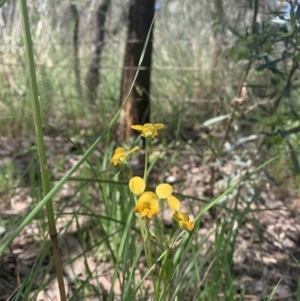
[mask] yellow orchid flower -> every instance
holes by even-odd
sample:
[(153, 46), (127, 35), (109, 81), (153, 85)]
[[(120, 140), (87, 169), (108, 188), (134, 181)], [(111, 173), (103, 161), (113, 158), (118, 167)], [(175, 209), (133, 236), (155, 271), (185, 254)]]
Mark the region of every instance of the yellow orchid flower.
[(150, 219), (152, 219), (153, 216), (158, 214), (159, 212), (159, 204), (158, 199), (155, 193), (148, 191), (146, 191), (140, 196), (138, 200), (135, 209), (134, 207), (134, 212), (142, 214), (141, 215), (141, 217), (146, 216)]
[(177, 210), (173, 215), (173, 219), (177, 221), (180, 228), (181, 228), (188, 231), (192, 231), (194, 227), (194, 222), (190, 221), (189, 216), (181, 212), (177, 212)]
[(140, 132), (141, 132), (141, 136), (145, 137), (149, 137), (154, 138), (158, 135), (157, 130), (162, 129), (164, 128), (164, 124), (159, 123), (157, 124), (145, 123), (147, 124), (141, 125), (132, 125), (131, 128)]
[(159, 199), (166, 199), (170, 207), (174, 210), (178, 210), (180, 206), (180, 202), (176, 198), (172, 196), (173, 189), (171, 185), (165, 183), (159, 184), (156, 188), (155, 193), (148, 191), (145, 192), (146, 184), (144, 180), (140, 177), (136, 176), (129, 181), (129, 188), (134, 194), (139, 195), (136, 206), (133, 212), (140, 213), (142, 217), (147, 216), (150, 220), (153, 215), (157, 215), (159, 207)]
[(129, 155), (130, 154), (139, 149), (139, 147), (135, 147), (128, 152), (126, 152), (124, 148), (120, 147), (119, 147), (117, 148), (116, 148), (115, 152), (110, 162), (114, 165), (117, 165), (122, 163), (122, 160), (127, 160), (127, 159)]

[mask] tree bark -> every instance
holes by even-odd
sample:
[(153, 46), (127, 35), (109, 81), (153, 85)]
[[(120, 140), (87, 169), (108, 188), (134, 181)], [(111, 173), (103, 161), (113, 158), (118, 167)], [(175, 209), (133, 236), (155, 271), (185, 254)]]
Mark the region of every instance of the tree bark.
[[(129, 13), (129, 22), (125, 52), (120, 95), (120, 105), (122, 104), (128, 94), (136, 73), (150, 27), (153, 20), (155, 0), (132, 0), (130, 4)], [(153, 34), (153, 26), (152, 28), (145, 51), (140, 70), (132, 91), (120, 115), (117, 127), (117, 138), (118, 142), (122, 142), (127, 139), (132, 135), (131, 124), (142, 124), (150, 122), (150, 82), (153, 44), (152, 40)]]
[(87, 90), (87, 97), (90, 104), (95, 104), (97, 97), (97, 91), (100, 81), (100, 70), (99, 72), (101, 56), (104, 44), (105, 32), (105, 24), (107, 13), (109, 9), (111, 4), (111, 0), (104, 0), (99, 6), (97, 10), (96, 17), (97, 25), (96, 29), (95, 48), (93, 53), (88, 71), (85, 82)]
[(80, 73), (79, 51), (79, 45), (78, 41), (79, 33), (79, 26), (80, 20), (77, 8), (75, 4), (71, 4), (70, 7), (71, 13), (74, 21), (73, 38), (74, 61), (74, 70), (76, 82), (76, 86), (79, 98), (82, 99), (82, 95)]

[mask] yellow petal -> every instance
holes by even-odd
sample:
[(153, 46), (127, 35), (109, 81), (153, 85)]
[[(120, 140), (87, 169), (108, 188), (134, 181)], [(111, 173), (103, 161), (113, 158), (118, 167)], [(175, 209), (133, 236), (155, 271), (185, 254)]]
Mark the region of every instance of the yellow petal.
[(132, 125), (131, 128), (138, 131), (142, 131), (143, 130), (143, 126), (141, 125)]
[(173, 215), (173, 219), (174, 219), (178, 222), (182, 221), (183, 219), (183, 214), (180, 212), (175, 212)]
[(170, 208), (175, 211), (178, 211), (180, 207), (180, 202), (176, 197), (172, 196), (171, 196), (167, 198), (167, 202)]
[(119, 161), (113, 157), (110, 162), (111, 162), (111, 164), (115, 165), (119, 164)]
[(141, 177), (136, 176), (132, 178), (131, 179), (129, 182), (129, 188), (134, 194), (139, 195), (143, 193), (146, 187), (146, 183), (145, 182)]
[(115, 154), (116, 155), (120, 155), (118, 156), (122, 155), (125, 155), (126, 157), (126, 152), (124, 148), (120, 147), (118, 147), (117, 149), (116, 147)]
[(144, 206), (149, 206), (147, 207), (153, 206), (158, 208), (159, 205), (157, 197), (155, 193), (149, 191), (145, 191), (138, 199), (137, 204), (142, 203), (140, 204), (144, 204)]
[(157, 124), (152, 125), (156, 128), (154, 129), (161, 129), (165, 127), (164, 124), (159, 123)]
[(174, 219), (179, 222), (182, 221), (189, 221), (189, 216), (186, 214), (182, 212), (177, 211), (177, 212), (174, 213), (173, 216)]
[(135, 147), (128, 152), (128, 154), (130, 154), (138, 150), (140, 148), (137, 146)]
[(156, 188), (156, 193), (160, 200), (161, 199), (165, 199), (172, 195), (173, 190), (172, 186), (168, 184), (164, 183), (159, 185)]

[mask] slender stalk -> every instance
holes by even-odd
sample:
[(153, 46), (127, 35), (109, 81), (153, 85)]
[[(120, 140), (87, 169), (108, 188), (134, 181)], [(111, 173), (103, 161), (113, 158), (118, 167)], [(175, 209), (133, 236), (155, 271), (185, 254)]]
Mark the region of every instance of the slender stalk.
[[(226, 126), (225, 133), (222, 140), (220, 144), (220, 150), (223, 151), (223, 148), (225, 143), (228, 138), (232, 124), (234, 120), (235, 113), (238, 107), (238, 103), (234, 101), (234, 105), (230, 116), (228, 122)], [(247, 66), (246, 70), (239, 84), (239, 86), (237, 92), (237, 98), (241, 98), (242, 93), (242, 89), (249, 74), (252, 65), (254, 61), (253, 59), (250, 59)], [(253, 36), (255, 33), (256, 20), (257, 18), (259, 5), (258, 0), (254, 0), (254, 12), (252, 21), (251, 26)]]
[[(143, 230), (141, 226), (141, 233), (146, 232), (146, 237), (143, 237), (144, 241), (144, 249), (145, 251), (148, 268), (151, 269), (153, 264), (152, 258), (151, 241), (152, 237), (150, 229), (150, 221), (146, 218), (145, 226), (147, 228)], [(144, 178), (145, 183), (147, 183), (148, 163), (148, 159), (150, 151), (151, 143), (151, 137), (147, 136), (145, 139), (145, 158), (144, 175), (143, 180)], [(159, 296), (159, 290), (156, 283), (155, 278), (154, 270), (151, 270), (151, 277), (153, 285), (154, 290), (155, 300), (157, 301)]]
[[(150, 272), (153, 285), (155, 292), (155, 300), (157, 300), (158, 292), (157, 286), (155, 282), (155, 278), (154, 271), (152, 268), (152, 261), (151, 242), (151, 236), (149, 220), (145, 219), (145, 224), (142, 218), (138, 215), (139, 224), (142, 237), (143, 245), (146, 257), (147, 264), (150, 271), (152, 272)], [(136, 197), (135, 199), (135, 203), (137, 203)]]
[[(227, 141), (230, 131), (232, 124), (234, 120), (235, 114), (238, 107), (238, 102), (234, 102), (233, 108), (227, 124), (225, 129), (225, 133), (222, 140), (220, 144), (220, 149), (222, 152), (225, 142)], [(247, 78), (249, 74), (251, 67), (253, 63), (253, 59), (250, 59), (247, 66), (243, 76), (241, 80), (240, 81), (238, 89), (236, 98), (241, 98), (242, 93), (242, 89)]]
[[(26, 0), (18, 0), (22, 25), (22, 29), (24, 41), (27, 67), (32, 104), (36, 139), (40, 170), (42, 182), (43, 196), (47, 195), (50, 190), (49, 172), (48, 171), (45, 152), (45, 147), (43, 135), (42, 122), (39, 102), (38, 97), (38, 90), (36, 77), (32, 43), (31, 38), (29, 21)], [(60, 292), (60, 300), (65, 301), (66, 297), (62, 267), (58, 243), (52, 200), (50, 198), (46, 205), (47, 214), (50, 239), (51, 237), (53, 251), (55, 268)]]
[(167, 287), (166, 282), (170, 279), (166, 279), (165, 276), (165, 265), (170, 252), (168, 245), (167, 247), (168, 247), (165, 252), (166, 252), (161, 264), (159, 273), (158, 278), (155, 285), (156, 285), (156, 292), (159, 292), (159, 288), (161, 287), (162, 279), (163, 281), (163, 287), (162, 291), (160, 295), (162, 297), (159, 297), (159, 293), (156, 297), (156, 300), (166, 300)]
[[(147, 242), (147, 246), (145, 250), (146, 252), (147, 261), (148, 265), (148, 267), (150, 270), (153, 264), (152, 258), (151, 241), (152, 238), (150, 230), (150, 224), (148, 220), (147, 221)], [(151, 276), (154, 290), (155, 300), (158, 301), (159, 291), (156, 283), (155, 278), (154, 270), (151, 270)]]
[(146, 137), (145, 140), (145, 158), (144, 175), (144, 181), (147, 182), (147, 175), (148, 163), (148, 159), (150, 151), (151, 141), (151, 137)]
[(284, 88), (280, 94), (274, 102), (274, 104), (272, 110), (273, 115), (277, 110), (281, 102), (284, 97), (284, 94), (286, 90), (291, 84), (292, 78), (297, 69), (298, 69), (299, 65), (298, 63), (294, 62), (293, 61), (293, 65), (290, 71)]

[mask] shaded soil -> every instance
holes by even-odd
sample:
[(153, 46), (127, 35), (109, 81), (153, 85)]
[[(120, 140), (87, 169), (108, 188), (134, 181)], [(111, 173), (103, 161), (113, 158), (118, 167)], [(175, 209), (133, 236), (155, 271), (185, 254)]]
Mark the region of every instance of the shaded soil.
[[(286, 183), (278, 187), (272, 185), (264, 172), (260, 171), (240, 185), (240, 189), (233, 190), (230, 194), (219, 201), (217, 206), (205, 213), (198, 228), (195, 243), (201, 243), (202, 252), (204, 256), (214, 243), (216, 225), (217, 221), (225, 235), (234, 230), (236, 240), (231, 271), (236, 280), (235, 285), (240, 293), (244, 292), (244, 300), (262, 300), (278, 285), (275, 295), (272, 300), (296, 301), (296, 290), (300, 269), (297, 263), (300, 259), (300, 201), (290, 193)], [(184, 211), (195, 216), (211, 199), (222, 194), (227, 187), (253, 171), (250, 160), (254, 146), (248, 144), (246, 152), (238, 151), (227, 155), (223, 161), (210, 159), (208, 148), (202, 143), (182, 143), (170, 147), (162, 159), (158, 161), (150, 179), (154, 186), (163, 180), (173, 185), (175, 191), (180, 193)], [(69, 181), (55, 198), (55, 207), (58, 211), (66, 200), (72, 199), (64, 209), (62, 216), (57, 220), (58, 229), (63, 235), (60, 246), (63, 258), (66, 288), (70, 296), (78, 286), (78, 280), (91, 282), (94, 287), (100, 287), (102, 297), (93, 296), (88, 300), (104, 300), (110, 289), (110, 280), (113, 269), (109, 262), (92, 256), (90, 251), (83, 249), (76, 234), (78, 225), (83, 229), (91, 227), (89, 217), (83, 214), (75, 192), (77, 185)], [(36, 196), (32, 195), (33, 191), (26, 186), (38, 180), (37, 167), (34, 156), (34, 142), (26, 139), (16, 139), (0, 138), (0, 167), (3, 172), (3, 186), (8, 185), (0, 193), (0, 236), (9, 233), (8, 225), (18, 221), (34, 207)], [(15, 294), (34, 264), (42, 247), (41, 267), (31, 288), (33, 290), (39, 286), (38, 279), (49, 279), (49, 284), (36, 296), (36, 300), (59, 300), (57, 283), (53, 279), (54, 271), (48, 269), (51, 256), (49, 243), (41, 244), (44, 239), (44, 232), (40, 232), (42, 222), (38, 218), (27, 226), (0, 258), (0, 300), (7, 300)], [(80, 157), (78, 150), (80, 146), (74, 146), (63, 138), (47, 136), (46, 141), (49, 168), (54, 179), (60, 179), (67, 170), (77, 162)], [(133, 156), (132, 161), (136, 174), (142, 173), (142, 163), (139, 158)], [(161, 217), (167, 227), (172, 222), (170, 212), (164, 211)], [(114, 288), (116, 301), (121, 292), (118, 282)], [(98, 192), (91, 190), (91, 200), (99, 199)], [(158, 154), (162, 154), (163, 149), (157, 144), (153, 150)], [(97, 151), (99, 155), (90, 160), (100, 160), (102, 153), (100, 146)], [(112, 168), (107, 177), (112, 179), (116, 170)], [(87, 265), (94, 276), (91, 280), (87, 270)], [(197, 135), (193, 132), (193, 140), (198, 141)], [(80, 169), (74, 176), (80, 177)], [(58, 169), (57, 162), (63, 162)], [(16, 180), (11, 182), (10, 175)], [(13, 165), (13, 171), (7, 167)]]

